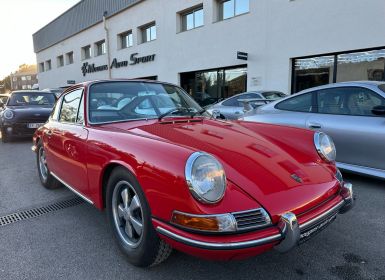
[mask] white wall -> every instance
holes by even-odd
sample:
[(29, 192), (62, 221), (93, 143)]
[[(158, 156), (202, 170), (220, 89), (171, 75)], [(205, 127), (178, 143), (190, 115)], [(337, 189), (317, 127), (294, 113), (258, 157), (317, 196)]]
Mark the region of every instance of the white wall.
[[(216, 0), (147, 0), (109, 19), (111, 57), (120, 60), (129, 60), (130, 55), (137, 52), (141, 55), (156, 54), (155, 61), (143, 64), (112, 70), (112, 78), (131, 78), (157, 75), (159, 80), (171, 82), (179, 84), (179, 73), (184, 72), (244, 64), (246, 62), (236, 59), (236, 51), (244, 51), (249, 53), (248, 68), (248, 89), (275, 89), (290, 93), (291, 79), (291, 58), (295, 57), (366, 48), (385, 46), (385, 18), (383, 12), (385, 8), (385, 1), (381, 0), (364, 1), (360, 0), (250, 0), (250, 13), (217, 23), (214, 15)], [(80, 68), (85, 61), (81, 61), (81, 47), (104, 39), (105, 34), (101, 23), (37, 54), (37, 63), (52, 59), (52, 70), (39, 74), (40, 88), (64, 86), (67, 80), (79, 81), (108, 78), (108, 71), (90, 74), (83, 78)], [(177, 12), (204, 2), (205, 26), (190, 31), (177, 33)], [(137, 45), (137, 27), (155, 20), (157, 27), (157, 41)], [(133, 29), (134, 39), (134, 47), (118, 51), (117, 34)], [(70, 51), (74, 51), (74, 64), (56, 68), (56, 57)], [(86, 61), (98, 65), (107, 64), (107, 55), (92, 58)]]

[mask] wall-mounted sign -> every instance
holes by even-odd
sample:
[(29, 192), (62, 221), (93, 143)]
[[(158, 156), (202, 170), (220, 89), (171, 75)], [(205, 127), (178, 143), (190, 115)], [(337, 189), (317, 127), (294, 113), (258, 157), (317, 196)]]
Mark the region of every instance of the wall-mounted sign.
[(242, 52), (238, 51), (237, 54), (237, 59), (244, 60), (246, 60), (247, 62), (248, 58), (248, 53), (244, 52)]
[(71, 84), (72, 85), (76, 84), (76, 81), (74, 80), (67, 80), (67, 84)]
[(83, 75), (84, 76), (88, 75), (87, 74), (96, 72), (105, 71), (109, 69), (127, 67), (130, 65), (136, 65), (142, 63), (146, 63), (154, 61), (156, 55), (154, 54), (146, 56), (138, 56), (138, 53), (135, 53), (130, 56), (130, 60), (118, 61), (115, 57), (113, 60), (109, 68), (108, 65), (95, 66), (95, 64), (90, 64), (86, 61), (81, 68)]

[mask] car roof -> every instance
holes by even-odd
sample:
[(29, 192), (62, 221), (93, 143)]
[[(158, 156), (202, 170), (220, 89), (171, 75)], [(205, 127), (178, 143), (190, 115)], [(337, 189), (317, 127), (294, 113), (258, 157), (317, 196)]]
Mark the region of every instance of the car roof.
[(33, 93), (40, 94), (44, 93), (43, 94), (51, 93), (53, 92), (48, 92), (33, 90), (16, 90), (18, 91), (14, 91), (9, 94), (20, 93)]
[(314, 87), (307, 89), (303, 90), (297, 93), (303, 93), (312, 91), (317, 90), (331, 88), (335, 87), (352, 86), (361, 86), (368, 87), (366, 86), (373, 87), (377, 87), (377, 86), (385, 84), (385, 82), (383, 81), (348, 81), (350, 82), (345, 82), (333, 83), (320, 86)]

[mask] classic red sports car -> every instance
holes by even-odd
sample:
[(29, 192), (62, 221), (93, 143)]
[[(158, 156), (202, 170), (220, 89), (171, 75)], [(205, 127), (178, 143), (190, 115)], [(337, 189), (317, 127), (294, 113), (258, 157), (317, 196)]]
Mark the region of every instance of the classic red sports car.
[(87, 201), (100, 209), (106, 209), (111, 227), (117, 242), (132, 264), (139, 266), (148, 266), (160, 263), (168, 257), (172, 248), (194, 255), (206, 258), (228, 260), (253, 256), (274, 248), (281, 252), (285, 252), (308, 239), (332, 222), (339, 213), (344, 213), (353, 206), (353, 194), (352, 185), (343, 181), (341, 174), (335, 166), (335, 148), (331, 139), (326, 134), (295, 128), (246, 122), (230, 122), (214, 119), (180, 88), (171, 84), (140, 80), (88, 82), (71, 87), (59, 98), (48, 122), (35, 132), (33, 149), (37, 155), (37, 167), (42, 184), (47, 188), (55, 188), (63, 184)]

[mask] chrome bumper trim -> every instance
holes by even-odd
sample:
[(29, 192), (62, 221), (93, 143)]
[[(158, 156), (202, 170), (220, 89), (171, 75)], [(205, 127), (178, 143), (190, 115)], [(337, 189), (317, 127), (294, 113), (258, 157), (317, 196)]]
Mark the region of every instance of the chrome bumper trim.
[(93, 205), (94, 204), (93, 201), (88, 198), (76, 190), (61, 179), (55, 174), (52, 172), (50, 172), (53, 177), (55, 178), (65, 186), (77, 195), (83, 199), (87, 202)]
[(274, 242), (282, 239), (282, 235), (280, 234), (273, 235), (268, 237), (259, 239), (241, 242), (225, 243), (204, 242), (184, 237), (169, 231), (159, 226), (156, 229), (158, 233), (159, 233), (176, 241), (193, 247), (197, 247), (202, 249), (213, 250), (231, 250), (242, 249), (259, 246)]
[(302, 229), (309, 227), (321, 220), (325, 217), (334, 212), (337, 212), (338, 214), (339, 209), (344, 206), (345, 202), (343, 199), (342, 201), (328, 210), (324, 212), (320, 215), (311, 220), (299, 225), (299, 228)]
[(31, 148), (31, 149), (33, 152), (37, 152), (37, 146), (35, 145), (34, 144)]

